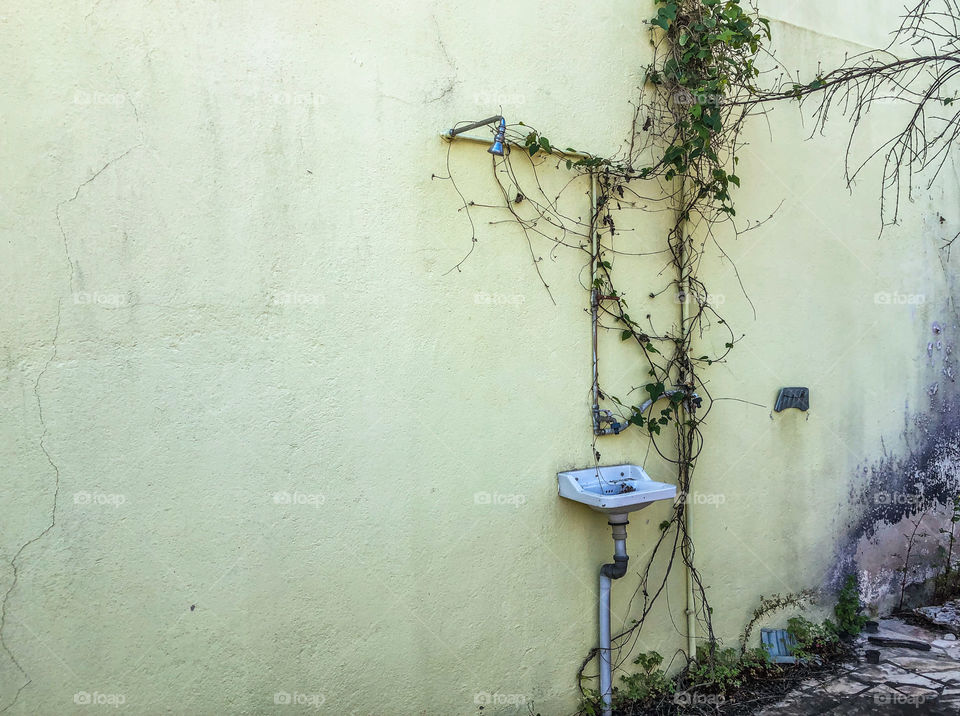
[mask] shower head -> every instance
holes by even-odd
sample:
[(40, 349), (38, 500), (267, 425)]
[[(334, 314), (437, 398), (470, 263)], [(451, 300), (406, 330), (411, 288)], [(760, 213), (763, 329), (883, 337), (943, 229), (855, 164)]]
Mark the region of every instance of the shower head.
[(496, 134), (494, 142), (487, 151), (496, 156), (504, 156), (504, 142), (506, 127), (505, 119), (501, 116), (499, 127)]

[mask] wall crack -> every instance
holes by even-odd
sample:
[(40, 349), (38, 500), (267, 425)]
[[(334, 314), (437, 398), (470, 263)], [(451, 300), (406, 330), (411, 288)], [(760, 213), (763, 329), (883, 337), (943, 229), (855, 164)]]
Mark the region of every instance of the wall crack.
[(45, 537), (56, 525), (56, 513), (59, 499), (60, 485), (60, 470), (46, 446), (45, 441), (49, 432), (43, 415), (43, 406), (39, 390), (40, 382), (57, 355), (57, 343), (61, 326), (62, 298), (58, 300), (56, 325), (50, 355), (34, 382), (34, 396), (36, 401), (41, 431), (39, 445), (54, 473), (54, 490), (50, 513), (50, 521), (42, 531), (21, 545), (10, 562), (13, 573), (13, 578), (9, 587), (4, 593), (0, 605), (0, 645), (17, 669), (25, 679), (24, 683), (18, 688), (11, 702), (0, 709), (0, 713), (4, 713), (16, 703), (22, 691), (33, 681), (16, 658), (5, 639), (5, 632), (9, 597), (17, 586), (19, 579), (19, 570), (18, 561), (28, 547)]
[(76, 200), (84, 187), (91, 183), (108, 168), (116, 162), (125, 157), (135, 149), (139, 148), (142, 144), (138, 143), (115, 157), (109, 160), (89, 178), (77, 186), (73, 196), (58, 203), (55, 208), (55, 214), (60, 233), (62, 238), (65, 256), (68, 262), (70, 271), (69, 282), (70, 294), (73, 295), (73, 277), (75, 265), (70, 252), (67, 237), (63, 227), (60, 213), (63, 206)]
[[(41, 531), (20, 546), (9, 563), (13, 573), (13, 577), (10, 585), (0, 598), (0, 646), (23, 677), (24, 681), (17, 690), (11, 701), (0, 709), (0, 713), (5, 713), (16, 704), (22, 692), (32, 683), (32, 679), (17, 659), (6, 640), (5, 632), (7, 624), (9, 598), (18, 584), (20, 575), (19, 560), (29, 547), (42, 539), (55, 528), (60, 489), (60, 469), (46, 446), (46, 442), (49, 432), (43, 413), (43, 404), (40, 394), (40, 382), (57, 357), (59, 336), (62, 318), (63, 297), (58, 299), (56, 324), (51, 344), (51, 353), (36, 377), (33, 388), (41, 430), (39, 446), (52, 470), (54, 477), (54, 487), (49, 522)], [(69, 266), (69, 283), (70, 295), (73, 296), (73, 279), (75, 263), (70, 252), (69, 245), (60, 214), (62, 207), (76, 200), (83, 188), (90, 184), (108, 168), (143, 144), (138, 143), (108, 161), (97, 171), (77, 186), (72, 196), (58, 203), (55, 208), (55, 215), (63, 243), (64, 254)]]

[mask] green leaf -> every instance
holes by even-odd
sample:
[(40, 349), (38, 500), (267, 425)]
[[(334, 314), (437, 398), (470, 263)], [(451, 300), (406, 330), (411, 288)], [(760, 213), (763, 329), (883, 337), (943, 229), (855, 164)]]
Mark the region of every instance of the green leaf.
[(632, 331), (627, 330), (623, 330), (621, 336), (621, 341), (625, 341), (630, 339), (633, 335)]
[(663, 395), (665, 391), (664, 383), (660, 382), (658, 383), (651, 383), (644, 386), (644, 388), (650, 396), (651, 400), (655, 401)]
[(757, 20), (764, 26), (764, 31), (766, 36), (768, 40), (772, 38), (769, 19), (761, 17)]
[(676, 3), (672, 2), (658, 10), (658, 14), (656, 18), (652, 20), (652, 24), (659, 26), (665, 31), (669, 30), (670, 25), (676, 20), (678, 7)]

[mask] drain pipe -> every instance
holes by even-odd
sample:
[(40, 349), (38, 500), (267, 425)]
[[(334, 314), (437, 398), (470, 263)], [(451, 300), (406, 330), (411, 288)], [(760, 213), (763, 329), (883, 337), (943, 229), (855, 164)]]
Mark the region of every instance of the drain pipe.
[(600, 663), (600, 689), (602, 704), (602, 716), (612, 716), (612, 686), (610, 604), (611, 582), (622, 577), (626, 574), (629, 557), (626, 552), (626, 526), (629, 522), (626, 514), (609, 515), (609, 520), (615, 545), (614, 562), (602, 565), (600, 572), (599, 625), (600, 645), (599, 649)]

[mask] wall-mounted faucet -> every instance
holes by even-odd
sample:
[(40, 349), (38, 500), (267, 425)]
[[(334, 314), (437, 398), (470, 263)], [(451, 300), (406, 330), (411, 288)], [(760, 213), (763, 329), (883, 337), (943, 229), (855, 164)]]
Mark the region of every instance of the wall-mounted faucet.
[[(629, 420), (621, 423), (614, 418), (612, 411), (599, 408), (598, 402), (595, 402), (593, 408), (593, 420), (594, 434), (597, 436), (618, 434), (624, 431), (630, 424)], [(702, 406), (702, 398), (696, 393), (683, 388), (667, 390), (657, 400), (679, 394), (686, 396), (682, 402), (686, 411), (690, 413)], [(656, 401), (649, 398), (635, 412), (640, 415), (644, 414)], [(596, 354), (593, 361), (596, 367)], [(597, 401), (599, 396), (597, 392)]]
[(611, 410), (606, 409), (602, 409), (597, 405), (593, 405), (593, 429), (596, 436), (621, 434), (629, 425), (629, 422), (620, 422), (615, 419)]

